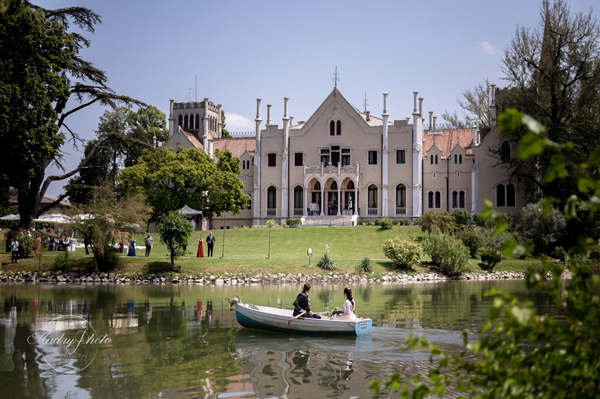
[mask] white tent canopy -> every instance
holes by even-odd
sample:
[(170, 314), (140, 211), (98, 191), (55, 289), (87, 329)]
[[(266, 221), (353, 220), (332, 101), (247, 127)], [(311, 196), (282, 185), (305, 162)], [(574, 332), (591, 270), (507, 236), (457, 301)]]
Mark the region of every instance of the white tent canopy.
[(71, 223), (71, 222), (70, 218), (62, 214), (45, 214), (47, 215), (43, 215), (38, 218), (33, 220), (34, 222), (49, 223), (67, 224)]
[(202, 215), (202, 211), (196, 210), (186, 205), (180, 210), (185, 216), (191, 216)]
[(19, 221), (20, 219), (20, 215), (18, 214), (12, 214), (8, 215), (5, 216), (1, 217), (0, 216), (0, 220), (9, 221)]

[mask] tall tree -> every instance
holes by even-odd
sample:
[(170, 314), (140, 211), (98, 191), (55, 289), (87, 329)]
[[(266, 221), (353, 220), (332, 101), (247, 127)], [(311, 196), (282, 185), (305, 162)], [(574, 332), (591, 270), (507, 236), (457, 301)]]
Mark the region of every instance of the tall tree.
[[(129, 97), (118, 95), (108, 85), (105, 73), (80, 57), (80, 51), (90, 45), (89, 40), (79, 32), (93, 33), (95, 25), (101, 22), (100, 16), (91, 10), (83, 7), (71, 7), (53, 10), (40, 7), (25, 0), (16, 0), (10, 3), (5, 13), (0, 14), (0, 101), (0, 139), (3, 144), (0, 150), (0, 157), (4, 160), (0, 165), (0, 180), (17, 189), (19, 201), (20, 224), (24, 227), (30, 226), (34, 218), (55, 204), (41, 205), (41, 201), (51, 183), (69, 178), (85, 167), (88, 160), (93, 156), (95, 149), (90, 150), (87, 157), (74, 169), (61, 175), (45, 176), (46, 169), (53, 163), (61, 167), (61, 147), (66, 143), (68, 133), (74, 143), (81, 142), (78, 134), (70, 129), (66, 123), (69, 116), (95, 103), (114, 107), (119, 103), (142, 103)], [(80, 103), (72, 108), (66, 108), (70, 98)], [(102, 138), (96, 144), (96, 148), (104, 144), (109, 138)], [(77, 31), (70, 30), (71, 24), (75, 25)], [(66, 196), (62, 195), (56, 201), (60, 201)]]
[(147, 196), (148, 200), (154, 211), (153, 219), (157, 220), (168, 212), (181, 209), (185, 205), (204, 211), (204, 217), (211, 217), (215, 215), (220, 215), (224, 212), (232, 212), (236, 214), (247, 206), (250, 200), (249, 196), (243, 193), (243, 184), (239, 178), (239, 159), (230, 156), (229, 150), (219, 153), (223, 160), (221, 165), (217, 164), (202, 150), (194, 148), (180, 149), (176, 154), (172, 148), (162, 147), (154, 151), (148, 151), (139, 159), (137, 164), (121, 171), (119, 189), (126, 193), (141, 194)]
[(231, 136), (227, 129), (226, 128), (226, 118), (225, 111), (223, 110), (221, 110), (221, 114), (222, 130), (221, 128), (223, 138), (230, 138)]
[[(500, 98), (502, 107), (514, 107), (532, 116), (546, 126), (544, 136), (552, 141), (563, 144), (569, 142), (575, 147), (569, 153), (570, 160), (577, 164), (585, 161), (593, 149), (600, 145), (600, 27), (591, 10), (586, 13), (573, 13), (565, 0), (558, 0), (554, 2), (544, 1), (541, 7), (541, 22), (539, 28), (519, 27), (504, 55), (504, 72), (509, 85)], [(557, 200), (559, 206), (563, 206), (577, 186), (576, 178), (547, 181), (542, 179), (555, 155), (546, 152), (527, 159), (512, 158), (508, 160), (502, 158), (500, 152), (494, 152), (500, 163), (509, 163), (512, 179), (520, 182), (523, 192), (529, 193), (532, 200), (551, 195)], [(586, 216), (569, 220), (567, 229), (574, 233), (589, 232), (591, 236), (598, 237), (597, 217)], [(516, 144), (524, 135), (525, 129), (517, 129), (503, 134), (504, 138)], [(575, 237), (579, 234), (568, 234), (567, 237)]]
[(479, 84), (472, 89), (468, 89), (463, 92), (463, 100), (458, 100), (458, 104), (462, 110), (462, 118), (456, 111), (453, 115), (446, 111), (441, 115), (445, 121), (458, 128), (469, 128), (476, 126), (482, 129), (489, 129), (491, 126), (490, 108), (491, 86), (488, 78), (485, 78), (483, 83)]

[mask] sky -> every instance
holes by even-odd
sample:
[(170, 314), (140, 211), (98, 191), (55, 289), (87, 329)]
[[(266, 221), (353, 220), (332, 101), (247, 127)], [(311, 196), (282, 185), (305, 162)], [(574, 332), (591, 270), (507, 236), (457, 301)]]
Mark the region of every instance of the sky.
[[(262, 98), (263, 121), (266, 121), (266, 103), (272, 104), (272, 123), (282, 125), (283, 97), (289, 97), (289, 110), (295, 121), (307, 120), (333, 89), (333, 75), (336, 65), (340, 78), (338, 88), (353, 105), (362, 110), (365, 94), (371, 114), (381, 116), (383, 103), (382, 92), (388, 91), (390, 120), (403, 119), (412, 113), (412, 92), (417, 90), (424, 99), (424, 114), (431, 110), (438, 116), (445, 111), (460, 111), (457, 102), (464, 90), (474, 87), (485, 79), (502, 86), (502, 56), (518, 26), (539, 27), (541, 1), (527, 0), (442, 0), (434, 1), (366, 0), (288, 1), (236, 0), (190, 1), (120, 0), (32, 0), (36, 4), (49, 8), (81, 6), (90, 8), (102, 16), (102, 24), (98, 25), (94, 34), (87, 34), (92, 44), (80, 54), (108, 74), (109, 86), (119, 94), (126, 95), (157, 107), (168, 116), (170, 98), (180, 101), (208, 98), (215, 103), (222, 104), (227, 116), (226, 124), (229, 131), (253, 131), (256, 112), (256, 98)], [(85, 140), (94, 139), (99, 118), (106, 109), (93, 105), (68, 117), (66, 123)], [(66, 170), (76, 167), (83, 154), (69, 142), (63, 148)], [(598, 0), (571, 0), (571, 11), (587, 11), (597, 3), (594, 13), (598, 17)], [(62, 192), (64, 181), (51, 184), (47, 195), (56, 196)], [(47, 174), (60, 173), (56, 167), (50, 167)], [(193, 90), (197, 74), (197, 93)]]

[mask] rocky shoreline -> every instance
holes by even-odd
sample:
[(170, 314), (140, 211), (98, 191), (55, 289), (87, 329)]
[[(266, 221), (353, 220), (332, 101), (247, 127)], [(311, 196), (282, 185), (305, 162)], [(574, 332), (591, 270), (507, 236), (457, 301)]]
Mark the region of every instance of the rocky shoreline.
[[(516, 280), (525, 279), (525, 273), (500, 271), (477, 273), (465, 273), (457, 277), (448, 277), (435, 272), (425, 273), (409, 274), (405, 272), (393, 273), (372, 273), (360, 275), (354, 274), (331, 273), (315, 274), (270, 274), (266, 273), (253, 275), (224, 273), (223, 275), (206, 274), (194, 276), (175, 273), (149, 274), (145, 275), (139, 274), (95, 273), (66, 273), (59, 272), (45, 272), (38, 276), (36, 272), (16, 272), (10, 273), (0, 272), (0, 283), (11, 284), (73, 284), (77, 285), (98, 284), (128, 285), (149, 284), (157, 285), (170, 284), (201, 285), (267, 285), (298, 284), (306, 282), (313, 284), (409, 284), (472, 280)], [(571, 278), (571, 272), (567, 270), (562, 275), (563, 280)]]

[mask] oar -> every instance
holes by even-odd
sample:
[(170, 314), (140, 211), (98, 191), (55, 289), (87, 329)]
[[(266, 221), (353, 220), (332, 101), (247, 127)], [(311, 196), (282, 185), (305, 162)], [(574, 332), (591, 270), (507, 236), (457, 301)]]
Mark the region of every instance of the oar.
[(293, 317), (288, 320), (288, 324), (291, 324), (292, 321), (302, 316), (302, 315), (306, 313), (305, 309), (304, 311), (303, 309), (297, 316)]

